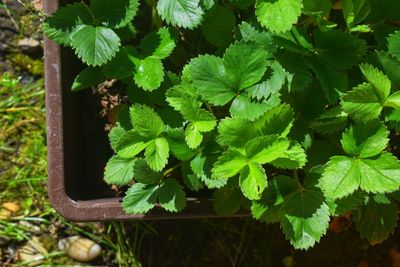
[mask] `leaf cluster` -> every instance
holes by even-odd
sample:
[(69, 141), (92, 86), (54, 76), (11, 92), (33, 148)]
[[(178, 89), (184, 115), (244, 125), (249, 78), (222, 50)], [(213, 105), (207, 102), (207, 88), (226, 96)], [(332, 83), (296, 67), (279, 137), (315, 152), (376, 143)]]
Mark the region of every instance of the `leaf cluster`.
[(400, 24), (400, 5), (396, 0), (224, 0), (144, 0), (140, 5), (138, 0), (93, 0), (88, 4), (81, 2), (62, 7), (46, 20), (44, 26), (46, 35), (60, 44), (70, 47), (87, 66), (75, 79), (71, 90), (81, 90), (109, 80), (119, 80), (119, 92), (125, 99), (118, 110), (118, 119), (108, 136), (114, 153), (105, 167), (104, 180), (111, 185), (128, 186), (122, 204), (125, 212), (137, 214), (161, 208), (171, 212), (180, 212), (186, 207), (187, 196), (211, 197), (216, 214), (231, 215), (242, 209), (249, 210), (255, 219), (268, 223), (279, 223), (287, 238), (296, 249), (307, 249), (315, 245), (328, 230), (331, 217), (351, 214), (356, 227), (362, 237), (374, 244), (386, 239), (397, 225), (397, 202), (400, 185), (400, 163), (398, 159), (398, 133), (400, 129)]

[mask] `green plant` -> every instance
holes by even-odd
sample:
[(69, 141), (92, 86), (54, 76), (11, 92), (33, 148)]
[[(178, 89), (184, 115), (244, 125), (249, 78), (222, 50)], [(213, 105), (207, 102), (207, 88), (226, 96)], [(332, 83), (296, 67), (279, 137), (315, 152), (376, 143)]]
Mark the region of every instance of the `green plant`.
[(122, 200), (126, 213), (146, 213), (158, 205), (171, 212), (179, 212), (186, 207), (186, 194), (207, 196), (211, 189), (215, 212), (225, 215), (233, 214), (242, 208), (250, 210), (255, 219), (270, 223), (280, 223), (282, 230), (295, 248), (306, 249), (313, 246), (327, 231), (331, 217), (351, 213), (359, 234), (373, 244), (383, 241), (396, 228), (400, 181), (400, 165), (397, 147), (400, 116), (399, 77), (400, 55), (400, 2), (393, 0), (278, 0), (274, 1), (260, 0), (173, 0), (145, 1), (139, 5), (139, 0), (91, 0), (90, 5), (80, 2), (62, 7), (45, 21), (44, 32), (60, 44), (72, 47), (79, 58), (88, 65), (75, 79), (71, 90), (78, 91), (108, 80), (120, 80), (119, 93), (127, 100), (120, 105), (117, 122), (109, 134), (111, 146), (115, 152), (105, 168), (105, 181), (110, 184), (130, 186)]

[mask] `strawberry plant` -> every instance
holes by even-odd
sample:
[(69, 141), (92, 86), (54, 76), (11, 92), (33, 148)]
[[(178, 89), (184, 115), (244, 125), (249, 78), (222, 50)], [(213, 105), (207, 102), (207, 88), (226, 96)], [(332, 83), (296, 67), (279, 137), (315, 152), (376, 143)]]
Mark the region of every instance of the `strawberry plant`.
[(241, 209), (248, 210), (256, 220), (268, 223), (279, 223), (285, 235), (295, 248), (307, 249), (315, 245), (327, 231), (332, 216), (351, 215), (357, 231), (373, 245), (387, 238), (397, 225), (400, 181), (399, 143), (400, 119), (400, 2), (396, 0), (163, 0), (91, 0), (78, 2), (62, 7), (44, 21), (44, 31), (47, 36), (62, 45), (70, 47), (87, 66), (75, 79), (71, 90), (78, 91), (113, 79), (124, 102), (118, 107), (118, 120), (109, 133), (110, 144), (115, 153), (105, 167), (104, 178), (107, 183), (127, 188), (122, 204), (126, 213), (145, 213), (158, 206), (170, 212), (180, 212), (186, 207), (186, 196), (210, 196), (217, 214), (232, 215)]

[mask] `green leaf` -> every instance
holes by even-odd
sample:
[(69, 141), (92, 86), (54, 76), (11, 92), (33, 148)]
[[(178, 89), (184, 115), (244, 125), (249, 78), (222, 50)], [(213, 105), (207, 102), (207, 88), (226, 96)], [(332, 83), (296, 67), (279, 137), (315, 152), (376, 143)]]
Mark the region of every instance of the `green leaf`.
[(256, 15), (258, 20), (261, 24), (268, 29), (275, 32), (284, 32), (290, 30), (293, 24), (295, 24), (300, 16), (303, 5), (301, 0), (278, 0), (274, 1), (266, 0), (257, 0), (256, 5)]
[(135, 159), (128, 159), (122, 158), (116, 155), (112, 157), (111, 157), (106, 166), (104, 174), (104, 179), (108, 184), (125, 185), (129, 183), (133, 178), (134, 174), (134, 171)]
[(260, 164), (254, 163), (250, 163), (244, 167), (240, 172), (239, 183), (244, 196), (251, 200), (256, 200), (260, 198), (262, 193), (267, 186), (267, 177), (264, 168)]
[(138, 183), (136, 183), (128, 189), (122, 203), (123, 208), (126, 213), (131, 214), (141, 214), (146, 213), (154, 207), (157, 201), (158, 196), (157, 191), (158, 187), (155, 185), (149, 185)]
[(326, 232), (328, 228), (330, 219), (329, 215), (330, 215), (328, 206), (323, 202), (323, 198), (318, 191), (307, 190), (302, 192), (299, 191), (292, 194), (285, 199), (284, 205), (281, 211), (282, 212), (281, 227), (287, 239), (289, 239), (291, 244), (297, 249), (307, 249), (315, 245)]
[(347, 33), (337, 30), (325, 31), (315, 30), (314, 35), (315, 49), (323, 63), (331, 66), (339, 70), (345, 70), (353, 66), (357, 65), (359, 61), (366, 52), (367, 49), (365, 41), (349, 33)]
[(163, 122), (157, 113), (151, 108), (145, 105), (135, 104), (130, 109), (130, 116), (131, 122), (134, 128), (135, 132), (146, 138), (153, 139), (159, 136), (164, 130), (165, 126)]
[(327, 198), (332, 199), (336, 199), (345, 197), (351, 194), (356, 191), (359, 187), (361, 182), (359, 163), (357, 160), (343, 156), (333, 156), (327, 164), (320, 181), (319, 185), (322, 190)]
[(355, 223), (357, 231), (361, 232), (360, 233), (361, 237), (366, 238), (370, 243), (374, 245), (380, 243), (386, 239), (394, 230), (397, 225), (398, 213), (397, 205), (394, 203), (387, 197), (384, 195), (380, 194), (378, 195), (369, 197), (367, 203), (354, 213), (353, 219)]
[(295, 180), (290, 177), (286, 176), (277, 176), (269, 182), (267, 189), (263, 193), (261, 198), (252, 202), (251, 211), (252, 215), (254, 218), (263, 222), (274, 223), (279, 222), (280, 218), (279, 211), (280, 208), (284, 202), (284, 198), (295, 191), (299, 188), (299, 184)]
[(277, 134), (283, 137), (288, 135), (293, 124), (294, 116), (293, 111), (290, 106), (286, 104), (283, 104), (278, 106), (271, 109), (260, 118), (254, 122), (254, 126), (257, 132), (261, 131), (265, 135), (272, 135)]
[(77, 75), (72, 85), (71, 90), (75, 92), (78, 91), (94, 86), (95, 86), (106, 80), (106, 77), (101, 73), (100, 68), (93, 67), (90, 67), (86, 68)]
[(240, 172), (243, 167), (247, 165), (247, 160), (245, 156), (237, 150), (227, 150), (221, 155), (215, 163), (212, 170), (212, 174), (213, 178), (218, 179), (227, 179), (234, 176)]
[(113, 127), (108, 135), (111, 147), (116, 153), (117, 150), (117, 146), (120, 141), (126, 132), (126, 130), (118, 123), (117, 125)]
[(199, 4), (199, 0), (159, 0), (157, 4), (157, 10), (162, 19), (168, 23), (174, 26), (192, 29), (198, 26), (202, 19), (204, 13)]
[(169, 146), (167, 140), (164, 138), (156, 138), (148, 143), (145, 152), (145, 158), (148, 164), (152, 170), (157, 171), (161, 171), (166, 165), (168, 161), (169, 153)]
[(243, 198), (242, 194), (238, 186), (230, 185), (232, 186), (227, 186), (220, 189), (216, 189), (213, 193), (213, 207), (217, 214), (226, 216), (235, 214), (236, 212), (240, 210), (242, 198)]
[(330, 0), (321, 0), (317, 1), (313, 0), (303, 0), (303, 6), (304, 4), (303, 13), (312, 15), (313, 14), (317, 14), (324, 15), (330, 11), (331, 7), (332, 4)]
[(71, 45), (71, 41), (73, 34), (79, 30), (87, 24), (91, 24), (93, 21), (93, 17), (86, 5), (79, 3), (73, 3), (60, 8), (56, 11), (50, 16), (45, 19), (43, 26), (43, 30), (45, 35), (51, 39), (62, 45)]
[(175, 42), (169, 29), (165, 27), (163, 27), (154, 32), (147, 35), (142, 39), (140, 44), (141, 48), (141, 53), (143, 56), (161, 60), (166, 58), (171, 55), (174, 50), (176, 46)]
[(183, 210), (186, 206), (186, 194), (183, 189), (183, 188), (176, 179), (165, 179), (161, 184), (159, 188), (158, 195), (159, 193), (159, 199), (161, 207), (170, 212), (179, 212)]
[(146, 160), (142, 159), (138, 159), (134, 162), (133, 167), (133, 171), (135, 180), (139, 183), (146, 184), (154, 184), (158, 182), (162, 178), (162, 174), (161, 172), (157, 172), (151, 169), (147, 163)]
[(343, 13), (346, 21), (349, 26), (350, 27), (351, 27), (360, 23), (366, 18), (371, 11), (371, 6), (368, 0), (344, 0), (343, 3)]
[(210, 43), (218, 47), (223, 47), (227, 45), (231, 42), (233, 30), (236, 24), (235, 14), (230, 10), (221, 6), (217, 6), (215, 10), (213, 10), (210, 16), (208, 16), (201, 26), (201, 29), (204, 36)]
[(274, 61), (271, 66), (271, 70), (268, 77), (268, 80), (264, 81), (253, 86), (245, 90), (250, 93), (252, 97), (259, 100), (266, 99), (272, 95), (277, 94), (284, 85), (286, 81), (286, 73), (280, 62)]
[(129, 131), (125, 133), (124, 133), (119, 141), (115, 146), (118, 156), (122, 157), (123, 158), (131, 158), (135, 156), (145, 149), (147, 145), (147, 140), (136, 132), (134, 131)]
[(280, 104), (280, 97), (273, 97), (267, 101), (257, 102), (252, 100), (248, 97), (242, 95), (238, 95), (233, 101), (229, 111), (232, 117), (239, 117), (247, 119), (253, 121), (258, 118), (272, 108)]
[(400, 162), (396, 157), (389, 153), (382, 153), (378, 158), (374, 159), (361, 159), (359, 164), (360, 168), (361, 181), (360, 186), (363, 190), (367, 192), (378, 193), (384, 193), (396, 191), (400, 188)]
[(105, 26), (112, 28), (121, 28), (127, 25), (131, 21), (132, 21), (136, 14), (139, 6), (139, 0), (90, 0), (90, 8), (94, 16)]
[(188, 104), (186, 103), (192, 104), (192, 102), (196, 102), (196, 96), (197, 98), (195, 91), (197, 90), (191, 85), (186, 83), (182, 83), (182, 84), (171, 87), (166, 93), (166, 100), (171, 107), (178, 111), (181, 111), (184, 106)]
[(273, 54), (274, 50), (275, 52), (275, 47), (272, 42), (273, 42), (273, 37), (271, 33), (270, 32), (262, 31), (261, 27), (257, 27), (253, 25), (256, 23), (251, 23), (243, 21), (238, 27), (236, 34), (237, 34), (237, 38), (235, 39), (241, 39), (244, 41), (249, 42), (253, 42), (257, 43), (263, 47), (269, 54)]
[(366, 64), (362, 64), (361, 63), (360, 68), (363, 74), (366, 78), (370, 84), (374, 86), (375, 90), (379, 97), (382, 103), (387, 99), (390, 93), (391, 89), (391, 82), (388, 77), (376, 68), (370, 65)]
[(196, 151), (192, 149), (186, 144), (185, 139), (185, 132), (181, 129), (168, 129), (166, 138), (167, 138), (170, 149), (173, 155), (178, 159), (184, 161), (192, 159), (196, 154)]
[(252, 121), (240, 118), (234, 117), (236, 118), (227, 118), (221, 120), (218, 126), (218, 130), (219, 136), (218, 134), (217, 140), (220, 144), (225, 145), (230, 145), (236, 147), (243, 147), (248, 141), (257, 137), (257, 133), (254, 130), (254, 124)]
[(332, 200), (327, 199), (326, 202), (330, 209), (331, 214), (337, 216), (339, 216), (354, 210), (358, 209), (364, 202), (367, 195), (366, 193), (360, 190), (357, 190), (356, 192), (346, 197), (340, 199)]
[(203, 55), (205, 56), (200, 56), (191, 60), (189, 64), (185, 66), (183, 72), (188, 74), (193, 83), (201, 97), (210, 103), (214, 105), (221, 106), (225, 105), (235, 97), (235, 92), (231, 89), (226, 77), (227, 75), (223, 63), (222, 59), (214, 56), (208, 55)]
[(337, 132), (341, 130), (346, 127), (348, 114), (342, 110), (344, 109), (339, 106), (336, 107), (326, 111), (319, 116), (310, 123), (310, 127), (314, 130), (321, 133), (332, 133)]
[(259, 137), (248, 142), (245, 146), (245, 153), (247, 158), (252, 161), (260, 164), (264, 164), (269, 163), (277, 159), (277, 158), (284, 157), (285, 153), (288, 149), (290, 145), (290, 141), (276, 136), (268, 135), (270, 136), (265, 136)]
[(137, 62), (136, 68), (136, 72), (134, 76), (135, 83), (140, 87), (147, 91), (152, 91), (160, 87), (161, 84), (164, 79), (164, 68), (162, 62), (158, 59), (152, 57), (148, 57)]
[(130, 77), (134, 74), (136, 68), (135, 63), (137, 55), (135, 48), (128, 46), (123, 46), (117, 53), (113, 59), (106, 64), (101, 67), (102, 71), (105, 76), (110, 79), (122, 79)]
[(349, 92), (343, 96), (341, 104), (344, 110), (352, 117), (357, 120), (371, 120), (379, 117), (382, 110), (382, 104), (376, 91), (375, 87), (367, 83), (363, 83)]
[(397, 33), (392, 34), (387, 38), (388, 44), (388, 50), (389, 54), (390, 54), (399, 60), (400, 60), (400, 31), (395, 32)]
[(389, 133), (385, 126), (378, 121), (369, 121), (371, 122), (364, 123), (360, 122), (355, 124), (348, 129), (343, 133), (341, 141), (343, 149), (348, 155), (352, 156), (356, 156), (362, 158), (367, 158), (375, 156), (382, 152), (387, 146), (389, 141), (388, 137)]
[(335, 156), (331, 158), (322, 176), (319, 184), (324, 193), (325, 196), (330, 199), (335, 199), (342, 198), (351, 194), (357, 190), (360, 187), (363, 191), (375, 193), (381, 193), (392, 192), (400, 188), (400, 162), (394, 156), (389, 153), (382, 153), (379, 157), (372, 159), (354, 159), (342, 156)]
[(82, 61), (88, 65), (95, 66), (99, 66), (103, 65), (109, 61), (115, 56), (119, 49), (121, 44), (120, 39), (116, 33), (112, 30), (108, 28), (100, 26), (94, 27), (96, 26), (87, 25), (82, 27), (78, 30), (72, 35), (72, 40), (71, 45), (74, 49), (76, 54)]
[(203, 140), (203, 136), (201, 132), (194, 126), (191, 124), (189, 124), (185, 131), (185, 140), (189, 148), (195, 149), (196, 148), (200, 145)]
[(180, 110), (183, 116), (183, 118), (191, 122), (192, 127), (193, 127), (197, 128), (199, 132), (207, 132), (211, 131), (215, 128), (216, 124), (216, 119), (214, 115), (208, 111), (200, 108), (200, 107), (197, 101), (189, 101), (185, 103), (186, 105), (182, 105)]
[(208, 188), (220, 188), (226, 185), (228, 180), (224, 179), (212, 179), (211, 175), (211, 171), (214, 163), (215, 163), (217, 159), (217, 155), (210, 155), (206, 156), (199, 154), (190, 162), (190, 166), (193, 172), (205, 183)]
[(226, 76), (231, 86), (235, 91), (246, 88), (258, 82), (263, 76), (267, 68), (267, 55), (264, 50), (259, 44), (252, 42), (251, 43), (245, 42), (237, 42), (239, 43), (232, 44), (225, 52), (223, 59), (223, 64), (225, 67), (226, 72)]
[(281, 156), (275, 160), (271, 162), (271, 164), (278, 168), (285, 169), (298, 169), (303, 168), (307, 161), (307, 156), (303, 148), (300, 144), (296, 142), (292, 142), (290, 146), (284, 153), (285, 154)]
[(391, 107), (396, 109), (400, 109), (400, 92), (396, 92), (388, 97), (384, 104), (385, 107)]

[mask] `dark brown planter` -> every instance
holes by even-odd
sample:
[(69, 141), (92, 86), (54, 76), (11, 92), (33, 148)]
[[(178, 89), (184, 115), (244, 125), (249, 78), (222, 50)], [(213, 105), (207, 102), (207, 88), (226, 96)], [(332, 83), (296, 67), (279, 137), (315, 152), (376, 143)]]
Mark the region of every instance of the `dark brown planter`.
[[(121, 208), (121, 202), (103, 181), (103, 173), (104, 167), (111, 153), (106, 134), (103, 129), (105, 122), (99, 117), (95, 107), (93, 96), (89, 91), (74, 93), (70, 90), (73, 79), (82, 68), (81, 64), (70, 49), (64, 48), (45, 38), (45, 63), (47, 126), (49, 193), (50, 200), (55, 209), (65, 218), (75, 221), (93, 221), (143, 219), (167, 219), (213, 217), (220, 217), (214, 213), (211, 200), (193, 198), (188, 200), (188, 206), (183, 212), (176, 214), (168, 213), (160, 208), (156, 208), (148, 214), (142, 215), (126, 215)], [(44, 0), (45, 12), (49, 14), (56, 10), (60, 5), (73, 2), (73, 0)], [(243, 216), (242, 212), (234, 216)]]

